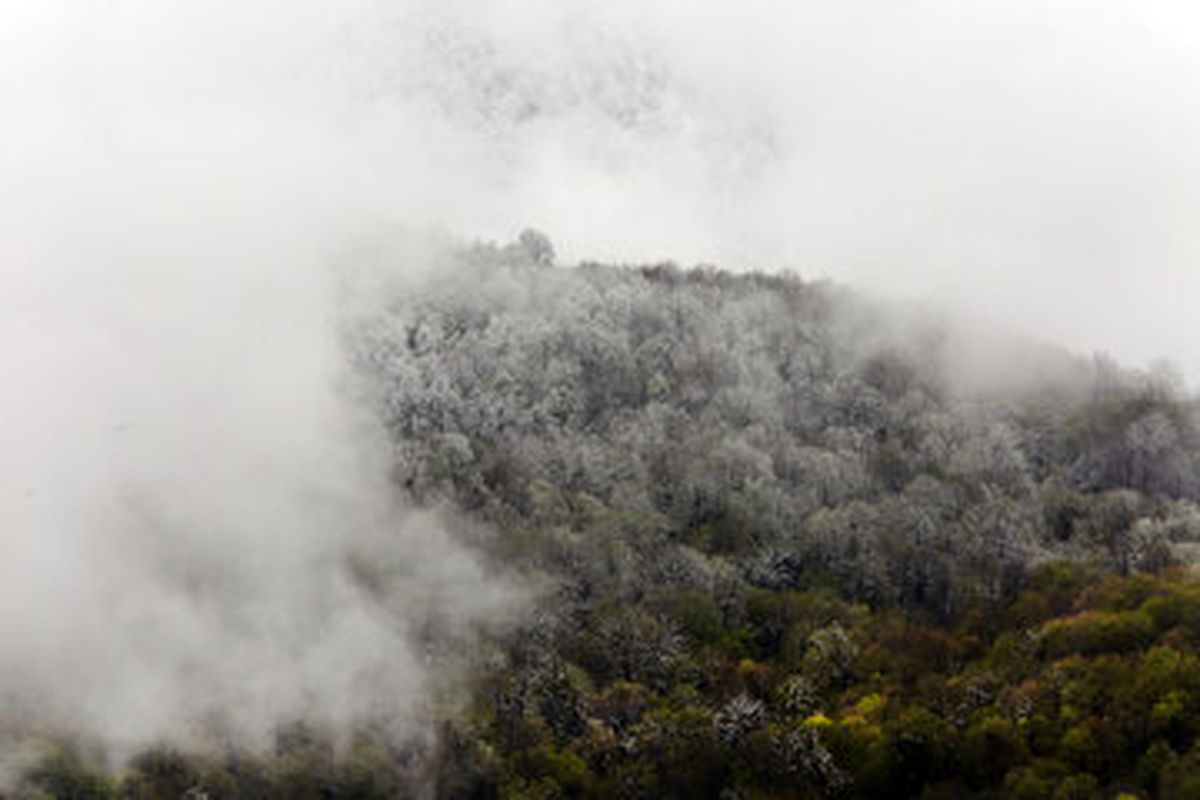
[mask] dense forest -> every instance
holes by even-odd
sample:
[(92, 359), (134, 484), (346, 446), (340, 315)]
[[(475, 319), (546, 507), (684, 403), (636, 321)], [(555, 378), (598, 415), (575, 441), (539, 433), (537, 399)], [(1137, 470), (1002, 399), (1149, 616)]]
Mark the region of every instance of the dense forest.
[(21, 779), (21, 797), (384, 797), (1056, 798), (1200, 796), (1200, 583), (1191, 565), (1200, 536), (1200, 408), (1167, 368), (1143, 372), (1033, 344), (1013, 344), (1005, 357), (983, 345), (968, 348), (954, 322), (797, 277), (662, 265), (558, 267), (546, 237), (529, 231), (510, 246), (480, 245), (444, 258), (426, 278), (375, 298), (369, 313), (346, 319), (342, 336), (364, 394), (389, 434), (396, 492), (443, 515), (496, 569), (515, 576), (535, 596), (513, 630), (483, 635), (463, 695), (439, 704), (429, 737), (400, 743), (367, 726), (340, 743), (299, 723), (281, 729), (272, 752), (151, 750), (116, 773), (101, 768), (85, 743), (49, 743)]

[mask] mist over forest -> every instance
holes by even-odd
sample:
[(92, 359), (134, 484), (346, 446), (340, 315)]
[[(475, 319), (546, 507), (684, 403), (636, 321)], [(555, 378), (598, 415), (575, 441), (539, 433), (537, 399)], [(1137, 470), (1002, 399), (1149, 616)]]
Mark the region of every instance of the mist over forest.
[(1025, 1), (649, 3), (540, 0), (191, 1), (11, 0), (0, 16), (0, 797), (28, 798), (1107, 797), (1200, 797), (1200, 353), (1193, 315), (1200, 264), (1200, 17), (1188, 3), (1088, 4)]
[[(257, 448), (216, 467), (257, 488), (248, 508), (268, 529), (243, 529), (246, 506), (190, 507), (186, 481), (157, 468), (124, 504), (120, 571), (76, 578), (61, 607), (85, 592), (107, 643), (99, 644), (71, 618), (23, 634), (53, 650), (38, 674), (10, 671), (11, 735), (20, 755), (10, 776), (18, 796), (458, 797), (663, 796), (1014, 796), (1138, 785), (1171, 797), (1197, 773), (1185, 747), (1193, 738), (1197, 587), (1191, 568), (1200, 546), (1200, 403), (1167, 366), (1147, 371), (970, 326), (959, 319), (796, 276), (673, 265), (559, 265), (550, 238), (528, 229), (511, 243), (439, 247), (402, 238), (354, 250), (337, 282), (337, 398), (344, 406), (337, 440), (317, 442), (319, 459), (336, 458), (335, 441), (370, 441), (328, 473), (298, 445), (271, 444), (266, 472), (256, 472)], [(1071, 698), (1100, 679), (1090, 715)], [(1127, 698), (1104, 670), (1127, 669)], [(189, 512), (211, 527), (192, 539)]]

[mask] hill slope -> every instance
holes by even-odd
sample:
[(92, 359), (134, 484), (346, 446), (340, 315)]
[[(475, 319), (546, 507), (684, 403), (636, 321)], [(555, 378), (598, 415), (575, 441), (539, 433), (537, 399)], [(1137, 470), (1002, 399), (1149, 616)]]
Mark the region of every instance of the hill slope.
[[(121, 776), (106, 775), (80, 745), (54, 748), (22, 774), (22, 792), (67, 797), (177, 797), (190, 790), (216, 797), (1090, 797), (1130, 790), (1161, 797), (1189, 796), (1200, 782), (1196, 675), (1200, 586), (1186, 564), (1200, 537), (1200, 413), (1168, 373), (1141, 374), (1040, 346), (982, 337), (937, 316), (890, 307), (825, 283), (670, 266), (555, 268), (550, 243), (532, 232), (510, 246), (483, 245), (445, 257), (422, 280), (384, 281), (344, 321), (344, 342), (364, 394), (392, 440), (394, 489), (410, 503), (429, 507), (501, 572), (520, 577), (535, 597), (513, 631), (481, 633), (470, 654), (470, 696), (431, 697), (437, 736), (398, 742), (369, 722), (342, 741), (304, 723), (279, 728), (274, 753), (248, 754), (233, 747), (186, 754), (165, 745), (135, 759)], [(445, 621), (434, 606), (413, 632), (431, 665), (465, 657), (433, 634)], [(357, 562), (346, 567), (368, 592), (397, 567)]]

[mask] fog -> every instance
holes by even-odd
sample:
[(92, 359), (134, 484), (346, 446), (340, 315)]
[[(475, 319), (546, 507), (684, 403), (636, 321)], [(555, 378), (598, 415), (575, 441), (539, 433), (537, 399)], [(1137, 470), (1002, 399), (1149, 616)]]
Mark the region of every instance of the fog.
[(356, 399), (360, 392), (340, 350), (339, 325), (349, 305), (345, 281), (334, 268), (360, 225), (370, 227), (370, 201), (350, 188), (358, 178), (314, 116), (291, 112), (284, 97), (261, 108), (256, 103), (284, 61), (265, 51), (261, 73), (251, 57), (263, 17), (237, 18), (229, 28), (228, 73), (196, 69), (223, 51), (225, 16), (199, 6), (164, 15), (150, 4), (131, 3), (110, 9), (29, 6), (5, 35), (7, 126), (3, 159), (3, 267), (0, 271), (0, 382), (3, 386), (0, 475), (0, 706), (7, 731), (78, 731), (102, 737), (118, 754), (160, 739), (264, 744), (277, 724), (303, 718), (340, 733), (356, 722), (381, 722), (399, 735), (413, 733), (434, 693), (452, 679), (454, 660), (431, 662), (431, 647), (450, 652), (477, 629), (510, 618), (521, 592), (492, 573), (432, 515), (402, 508), (388, 480), (387, 438)]
[[(1200, 365), (1189, 305), (1200, 293), (1200, 94), (1200, 13), (1186, 3), (902, 2), (773, 3), (471, 2), (197, 2), (10, 0), (0, 14), (0, 403), (0, 696), (33, 721), (79, 725), (137, 743), (210, 719), (251, 737), (291, 714), (342, 722), (383, 710), (398, 720), (414, 716), (430, 680), (411, 632), (433, 616), (457, 633), (507, 617), (516, 594), (432, 519), (399, 509), (386, 483), (381, 437), (359, 404), (338, 348), (337, 327), (347, 310), (336, 268), (358, 244), (395, 229), (471, 238), (507, 239), (528, 224), (549, 232), (564, 263), (582, 259), (707, 261), (735, 268), (785, 268), (944, 307), (1083, 351), (1105, 350), (1136, 365), (1169, 357), (1194, 380)], [(394, 568), (385, 592), (371, 596), (351, 581), (345, 565), (357, 559)], [(429, 261), (410, 248), (393, 260), (401, 271), (421, 272)]]
[(806, 276), (826, 276), (884, 293), (947, 307), (1082, 351), (1105, 350), (1134, 365), (1169, 357), (1194, 379), (1200, 372), (1200, 346), (1193, 343), (1190, 306), (1200, 287), (1200, 239), (1190, 225), (1200, 209), (1200, 33), (1200, 13), (1186, 3), (882, 2), (843, 3), (487, 3), (391, 4), (378, 23), (360, 28), (347, 47), (359, 118), (376, 123), (395, 113), (398, 127), (437, 134), (423, 161), (439, 168), (420, 210), (471, 234), (504, 238), (524, 223), (550, 232), (565, 259), (670, 259), (735, 267), (792, 268)]
[[(496, 2), (194, 3), (155, 4), (133, 0), (96, 8), (82, 2), (10, 3), (4, 33), (8, 170), (20, 169), (36, 184), (79, 161), (122, 163), (112, 174), (158, 174), (142, 166), (154, 153), (171, 161), (241, 161), (246, 189), (259, 183), (267, 159), (296, 182), (291, 192), (274, 191), (271, 214), (294, 213), (278, 203), (320, 203), (343, 224), (371, 217), (439, 227), (461, 236), (506, 239), (527, 224), (550, 233), (564, 259), (705, 261), (736, 268), (785, 268), (958, 308), (1083, 351), (1106, 350), (1135, 364), (1168, 357), (1193, 377), (1200, 368), (1200, 346), (1189, 343), (1188, 302), (1200, 287), (1199, 242), (1189, 223), (1200, 206), (1199, 12), (1184, 2), (1123, 3), (951, 2), (746, 3)], [(8, 190), (5, 205), (27, 206), (30, 192)], [(210, 179), (186, 191), (221, 191)]]
[[(506, 616), (517, 594), (451, 539), (438, 518), (401, 509), (387, 483), (386, 438), (354, 402), (355, 390), (338, 348), (336, 292), (317, 239), (303, 232), (307, 217), (295, 211), (277, 219), (260, 206), (280, 200), (274, 193), (207, 194), (210, 180), (232, 191), (246, 178), (231, 161), (212, 166), (206, 176), (161, 170), (168, 188), (136, 176), (74, 171), (71, 180), (124, 189), (118, 196), (90, 197), (82, 182), (54, 200), (54, 216), (5, 269), (0, 354), (3, 376), (0, 608), (0, 693), (8, 722), (100, 733), (116, 745), (136, 747), (162, 736), (189, 738), (212, 734), (249, 744), (263, 741), (275, 723), (301, 717), (343, 729), (352, 722), (380, 719), (403, 733), (438, 684), (427, 671), (423, 629), (433, 620), (450, 641)], [(254, 179), (297, 188), (258, 164)], [(359, 580), (364, 563), (379, 574), (368, 585)]]

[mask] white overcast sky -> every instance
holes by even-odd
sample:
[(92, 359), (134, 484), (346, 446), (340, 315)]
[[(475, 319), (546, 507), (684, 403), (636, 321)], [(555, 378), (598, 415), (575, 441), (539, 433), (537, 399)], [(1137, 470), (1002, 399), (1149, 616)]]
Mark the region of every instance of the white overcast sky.
[(6, 285), (26, 288), (30, 271), (77, 275), (47, 242), (84, 230), (111, 268), (137, 228), (170, 208), (196, 207), (218, 231), (224, 215), (271, 219), (272, 236), (298, 230), (333, 249), (361, 225), (388, 222), (433, 226), (468, 237), (508, 238), (526, 224), (549, 232), (564, 259), (669, 259), (744, 267), (787, 268), (963, 310), (1083, 351), (1104, 350), (1138, 366), (1164, 356), (1200, 380), (1200, 338), (1193, 307), (1200, 298), (1200, 6), (1180, 0), (827, 0), (823, 2), (621, 2), (617, 0), (417, 0), (322, 2), (311, 0), (113, 0), (8, 0), (0, 11), (1, 207), (7, 221), (0, 243)]

